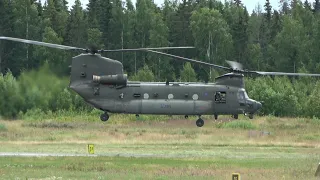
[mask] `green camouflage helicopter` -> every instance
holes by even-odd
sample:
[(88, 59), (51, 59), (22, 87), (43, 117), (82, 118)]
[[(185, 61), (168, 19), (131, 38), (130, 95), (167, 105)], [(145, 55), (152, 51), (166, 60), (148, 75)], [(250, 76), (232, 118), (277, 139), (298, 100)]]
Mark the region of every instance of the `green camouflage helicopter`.
[[(243, 70), (241, 63), (231, 61), (227, 61), (231, 67), (227, 67), (165, 53), (156, 50), (187, 48), (194, 48), (192, 47), (169, 47), (149, 48), (127, 49), (105, 50), (86, 49), (42, 42), (16, 38), (8, 37), (0, 37), (0, 40), (7, 40), (37, 45), (66, 50), (80, 50), (82, 53), (72, 58), (70, 82), (69, 87), (83, 98), (87, 102), (103, 112), (99, 118), (103, 121), (108, 121), (109, 117), (108, 113), (117, 113), (136, 114), (137, 117), (140, 114), (169, 115), (185, 115), (186, 119), (189, 115), (196, 115), (199, 117), (196, 122), (197, 127), (202, 127), (204, 123), (201, 115), (214, 115), (215, 119), (220, 115), (231, 115), (237, 120), (239, 114), (243, 114), (248, 115), (251, 120), (254, 114), (262, 107), (262, 103), (252, 99), (246, 94), (244, 79), (244, 74), (269, 75), (306, 76), (320, 76), (320, 74), (288, 73), (280, 72), (268, 72)], [(123, 71), (123, 66), (121, 62), (102, 56), (101, 53), (106, 52), (120, 52), (123, 51), (144, 51), (159, 54), (181, 60), (222, 69), (229, 72), (216, 78), (214, 83), (184, 82), (144, 82), (128, 81), (127, 76)]]

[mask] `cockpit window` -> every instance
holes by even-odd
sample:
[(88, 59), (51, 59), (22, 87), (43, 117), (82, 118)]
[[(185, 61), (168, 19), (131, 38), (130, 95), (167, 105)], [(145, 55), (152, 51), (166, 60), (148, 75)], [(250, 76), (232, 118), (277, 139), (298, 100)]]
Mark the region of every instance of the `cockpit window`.
[(246, 91), (244, 91), (245, 99), (249, 99), (249, 98)]
[(240, 100), (244, 100), (245, 98), (244, 92), (243, 91), (239, 91), (241, 92), (238, 92), (238, 99)]
[(245, 103), (248, 98), (249, 100), (249, 98), (245, 90), (242, 90), (238, 91), (238, 98), (240, 106), (245, 106)]
[(238, 99), (241, 100), (249, 99), (248, 95), (247, 95), (246, 91), (238, 91)]

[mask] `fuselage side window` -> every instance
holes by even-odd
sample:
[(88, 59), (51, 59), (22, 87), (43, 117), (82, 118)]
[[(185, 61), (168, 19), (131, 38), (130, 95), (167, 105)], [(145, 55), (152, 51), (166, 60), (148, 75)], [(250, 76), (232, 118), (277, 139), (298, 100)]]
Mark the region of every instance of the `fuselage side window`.
[(215, 97), (213, 98), (215, 98), (215, 102), (218, 103), (226, 103), (226, 92), (224, 91), (218, 91), (215, 93)]

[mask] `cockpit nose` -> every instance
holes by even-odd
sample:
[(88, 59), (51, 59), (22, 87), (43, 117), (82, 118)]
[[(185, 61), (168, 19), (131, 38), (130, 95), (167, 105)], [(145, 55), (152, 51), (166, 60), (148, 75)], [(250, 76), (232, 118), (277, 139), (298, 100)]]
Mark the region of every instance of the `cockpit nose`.
[(256, 110), (258, 110), (262, 108), (262, 104), (260, 102), (256, 101)]

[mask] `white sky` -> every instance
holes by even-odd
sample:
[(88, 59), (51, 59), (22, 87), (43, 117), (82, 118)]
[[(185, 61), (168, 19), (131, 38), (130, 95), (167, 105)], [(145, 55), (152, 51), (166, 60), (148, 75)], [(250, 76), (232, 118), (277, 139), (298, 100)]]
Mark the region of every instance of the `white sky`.
[[(265, 0), (242, 0), (242, 3), (246, 6), (249, 13), (249, 15), (252, 11), (257, 5), (259, 2), (263, 9), (263, 6), (265, 2)], [(270, 1), (272, 8), (277, 9), (279, 8), (279, 1), (281, 0), (270, 0)], [(89, 0), (81, 0), (81, 2), (84, 8), (86, 8), (87, 3), (88, 5)], [(154, 2), (160, 6), (163, 2), (165, 0), (154, 0)], [(74, 4), (75, 0), (67, 0), (69, 3), (69, 7), (70, 7)], [(132, 0), (133, 4), (135, 4), (136, 0)], [(310, 2), (314, 2), (314, 0), (307, 0)], [(47, 0), (41, 0), (43, 3)], [(225, 0), (221, 0), (223, 1)], [(304, 0), (303, 1), (304, 3)]]

